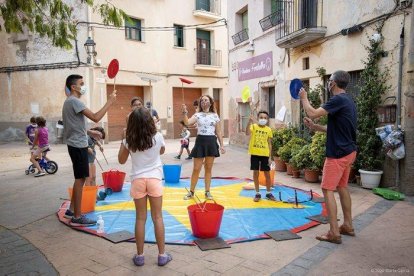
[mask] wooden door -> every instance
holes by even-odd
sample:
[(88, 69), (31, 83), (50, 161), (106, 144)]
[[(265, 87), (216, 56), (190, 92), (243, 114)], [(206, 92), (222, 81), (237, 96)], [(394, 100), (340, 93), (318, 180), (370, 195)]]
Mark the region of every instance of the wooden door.
[[(176, 87), (177, 88), (173, 88), (173, 118), (174, 138), (180, 138), (181, 128), (179, 123), (182, 119), (182, 90), (181, 86), (180, 88)], [(202, 92), (200, 88), (184, 88), (184, 101), (187, 107), (189, 119), (195, 112), (193, 105), (194, 100), (198, 100), (201, 96)], [(190, 128), (191, 136), (193, 137), (197, 135), (197, 129), (193, 128)]]
[[(130, 110), (130, 102), (133, 97), (137, 96), (143, 98), (143, 87), (137, 86), (117, 85), (116, 90), (118, 91), (117, 95), (117, 99), (110, 107), (108, 111), (108, 137), (109, 141), (121, 140), (122, 136), (122, 132), (126, 125), (126, 117)], [(113, 91), (113, 84), (107, 86), (107, 99)]]

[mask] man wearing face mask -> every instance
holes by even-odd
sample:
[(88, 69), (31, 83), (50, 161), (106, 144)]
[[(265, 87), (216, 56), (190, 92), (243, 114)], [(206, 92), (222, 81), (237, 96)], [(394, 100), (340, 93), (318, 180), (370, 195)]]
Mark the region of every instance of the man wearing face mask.
[(70, 75), (66, 80), (66, 88), (70, 90), (70, 94), (65, 101), (62, 110), (62, 115), (64, 127), (63, 138), (68, 147), (68, 151), (72, 161), (75, 180), (74, 182), (70, 208), (66, 210), (65, 217), (71, 219), (70, 224), (73, 226), (88, 226), (96, 224), (96, 221), (87, 218), (81, 215), (81, 205), (83, 186), (87, 177), (89, 177), (88, 152), (88, 141), (86, 127), (86, 117), (96, 123), (100, 121), (116, 98), (116, 91), (113, 92), (104, 106), (99, 111), (95, 113), (88, 109), (79, 98), (86, 93), (87, 89), (84, 83), (83, 77), (79, 75)]
[(250, 135), (250, 139), (248, 152), (251, 156), (251, 165), (250, 169), (253, 170), (253, 177), (255, 188), (256, 194), (254, 198), (254, 202), (260, 201), (261, 197), (259, 189), (259, 171), (263, 171), (265, 176), (266, 182), (266, 190), (267, 188), (266, 198), (273, 201), (276, 199), (271, 192), (271, 185), (270, 170), (269, 161), (271, 154), (271, 140), (273, 135), (271, 128), (267, 126), (269, 116), (268, 112), (264, 111), (259, 111), (257, 117), (258, 115), (258, 124), (253, 124), (253, 117), (251, 113), (248, 125), (246, 127), (246, 135)]
[[(316, 239), (339, 244), (342, 242), (341, 235), (355, 236), (355, 232), (352, 224), (351, 199), (348, 189), (348, 183), (349, 173), (356, 156), (356, 134), (357, 116), (355, 103), (350, 95), (346, 93), (345, 89), (350, 81), (350, 75), (345, 71), (336, 71), (331, 76), (328, 82), (328, 90), (332, 96), (323, 106), (316, 109), (311, 106), (308, 99), (306, 91), (302, 88), (299, 94), (305, 111), (308, 117), (303, 118), (306, 126), (313, 130), (327, 132), (326, 153), (321, 186), (325, 199), (330, 225), (330, 229), (325, 235), (317, 236)], [(338, 228), (337, 215), (337, 206), (334, 194), (335, 189), (338, 191), (344, 216), (344, 223)], [(327, 127), (313, 123), (312, 119), (315, 119), (328, 114), (328, 122)]]

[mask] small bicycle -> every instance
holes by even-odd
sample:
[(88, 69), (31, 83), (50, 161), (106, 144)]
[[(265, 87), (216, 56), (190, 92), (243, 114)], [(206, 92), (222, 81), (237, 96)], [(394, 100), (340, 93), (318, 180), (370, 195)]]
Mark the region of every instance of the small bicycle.
[[(50, 151), (50, 149), (48, 149), (43, 152), (42, 153), (42, 158), (39, 160), (38, 160), (40, 167), (44, 170), (49, 174), (54, 174), (57, 172), (58, 168), (58, 166), (56, 162), (54, 161), (47, 161), (45, 158), (48, 151)], [(31, 173), (35, 173), (35, 167), (32, 163), (25, 171), (25, 174), (28, 175)]]

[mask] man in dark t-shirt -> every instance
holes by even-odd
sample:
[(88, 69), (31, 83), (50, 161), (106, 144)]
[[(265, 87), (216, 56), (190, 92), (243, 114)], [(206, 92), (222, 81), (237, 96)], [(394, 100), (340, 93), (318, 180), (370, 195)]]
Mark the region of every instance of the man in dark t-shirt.
[[(327, 102), (320, 107), (316, 109), (311, 106), (308, 99), (306, 91), (302, 88), (300, 92), (300, 97), (305, 111), (308, 117), (303, 118), (305, 125), (311, 129), (317, 131), (327, 132), (326, 155), (323, 171), (321, 187), (324, 195), (329, 218), (330, 230), (326, 234), (316, 237), (318, 240), (341, 244), (341, 234), (344, 235), (354, 236), (355, 234), (352, 223), (351, 202), (350, 194), (348, 190), (348, 183), (349, 173), (356, 156), (356, 132), (357, 116), (356, 107), (350, 95), (346, 93), (345, 89), (350, 81), (350, 75), (345, 71), (337, 71), (333, 73), (328, 82), (328, 89), (332, 96)], [(335, 190), (339, 192), (342, 209), (344, 214), (344, 223), (339, 228), (337, 220), (337, 207), (334, 195)], [(328, 122), (327, 126), (318, 125), (313, 123), (312, 119), (318, 118), (328, 114)]]

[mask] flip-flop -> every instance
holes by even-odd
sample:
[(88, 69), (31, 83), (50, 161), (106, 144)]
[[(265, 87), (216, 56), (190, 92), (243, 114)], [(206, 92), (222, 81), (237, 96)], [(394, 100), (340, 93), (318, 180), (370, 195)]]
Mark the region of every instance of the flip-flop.
[(355, 232), (354, 229), (344, 225), (341, 225), (339, 228), (339, 230), (340, 234), (345, 235), (351, 236), (355, 236)]
[(336, 244), (340, 244), (342, 243), (341, 236), (334, 236), (331, 231), (328, 231), (325, 235), (317, 236), (316, 237), (317, 240), (328, 242)]

